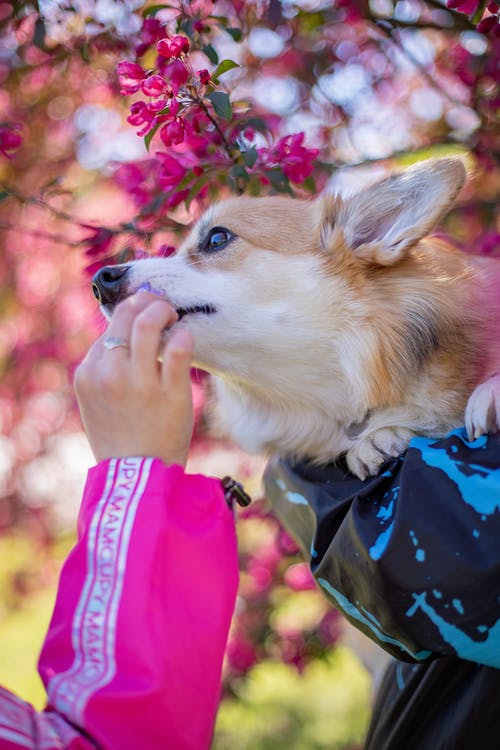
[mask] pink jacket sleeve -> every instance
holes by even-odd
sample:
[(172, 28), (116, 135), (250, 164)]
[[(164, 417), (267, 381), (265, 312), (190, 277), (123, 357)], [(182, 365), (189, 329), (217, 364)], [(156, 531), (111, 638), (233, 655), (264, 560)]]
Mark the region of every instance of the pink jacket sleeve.
[(220, 691), (222, 662), (238, 584), (237, 552), (233, 513), (228, 509), (219, 480), (184, 473), (180, 466), (167, 467), (157, 459), (126, 458), (103, 462), (89, 472), (78, 523), (78, 541), (63, 567), (54, 613), (40, 657), (39, 670), (48, 693), (48, 707), (40, 713), (5, 690), (0, 689), (0, 747), (44, 750), (101, 748), (109, 750), (206, 750), (210, 746)]

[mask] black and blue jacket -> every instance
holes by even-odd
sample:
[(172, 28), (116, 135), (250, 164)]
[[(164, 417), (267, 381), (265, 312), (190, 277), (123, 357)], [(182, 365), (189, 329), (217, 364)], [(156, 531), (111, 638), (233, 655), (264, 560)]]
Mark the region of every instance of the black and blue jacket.
[(265, 476), (266, 492), (278, 516), (303, 548), (319, 586), (353, 624), (399, 660), (392, 665), (381, 689), (366, 747), (372, 750), (471, 750), (473, 741), (479, 750), (500, 750), (500, 433), (469, 442), (464, 430), (456, 430), (444, 439), (414, 438), (404, 457), (388, 461), (377, 476), (362, 481), (351, 475), (343, 462), (325, 467), (276, 459), (269, 463)]

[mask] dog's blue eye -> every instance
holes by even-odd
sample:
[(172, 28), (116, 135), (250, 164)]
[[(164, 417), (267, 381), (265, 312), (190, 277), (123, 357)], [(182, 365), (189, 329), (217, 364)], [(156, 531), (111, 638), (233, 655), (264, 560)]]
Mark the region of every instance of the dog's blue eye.
[(227, 245), (233, 237), (232, 233), (227, 229), (220, 227), (214, 227), (209, 233), (203, 248), (205, 252), (215, 252), (221, 249)]

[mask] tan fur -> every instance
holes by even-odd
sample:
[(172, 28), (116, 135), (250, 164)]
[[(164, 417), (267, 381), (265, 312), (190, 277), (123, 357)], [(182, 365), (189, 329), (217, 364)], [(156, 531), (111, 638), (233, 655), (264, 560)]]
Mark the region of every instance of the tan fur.
[[(443, 159), (424, 163), (373, 185), (347, 200), (327, 195), (310, 202), (283, 198), (233, 198), (211, 207), (195, 226), (175, 257), (133, 263), (127, 274), (127, 294), (148, 282), (177, 307), (210, 304), (214, 314), (188, 314), (179, 324), (194, 332), (196, 362), (217, 376), (217, 392), (226, 428), (246, 449), (274, 451), (328, 461), (345, 452), (350, 470), (362, 477), (374, 472), (386, 457), (403, 451), (414, 434), (441, 435), (462, 424), (468, 396), (481, 381), (500, 371), (500, 347), (492, 347), (499, 315), (500, 263), (494, 259), (474, 258), (427, 234), (452, 203), (466, 178), (461, 160)], [(500, 423), (500, 378), (477, 390), (468, 407), (468, 432), (476, 434), (495, 421), (490, 417), (496, 407)], [(235, 235), (223, 250), (208, 254), (203, 245), (213, 227), (223, 227)]]

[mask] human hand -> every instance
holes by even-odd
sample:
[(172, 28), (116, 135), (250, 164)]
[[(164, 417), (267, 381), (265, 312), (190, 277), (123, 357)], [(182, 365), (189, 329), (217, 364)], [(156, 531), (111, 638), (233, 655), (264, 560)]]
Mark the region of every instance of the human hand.
[[(74, 385), (85, 430), (97, 461), (128, 456), (158, 457), (167, 464), (178, 463), (185, 467), (193, 426), (193, 412), (190, 370), (193, 343), (191, 334), (183, 329), (172, 331), (162, 351), (163, 363), (158, 362), (162, 331), (177, 320), (177, 313), (166, 301), (146, 292), (141, 292), (120, 303), (115, 310), (106, 332), (92, 346), (75, 373)], [(128, 342), (127, 346), (121, 345), (111, 349), (106, 348), (105, 342), (112, 338)]]

